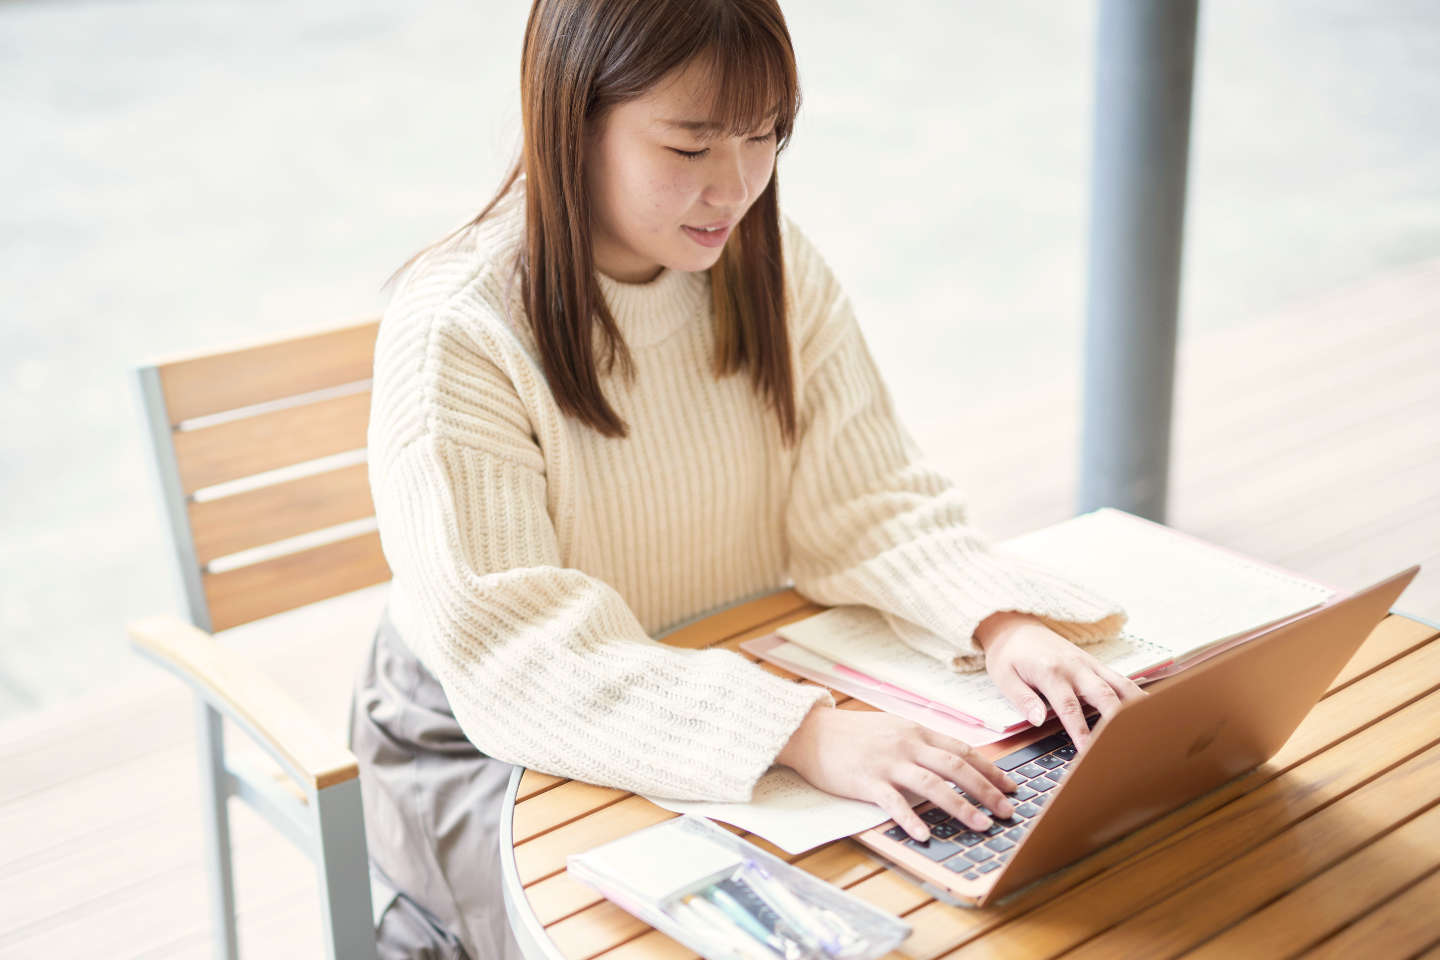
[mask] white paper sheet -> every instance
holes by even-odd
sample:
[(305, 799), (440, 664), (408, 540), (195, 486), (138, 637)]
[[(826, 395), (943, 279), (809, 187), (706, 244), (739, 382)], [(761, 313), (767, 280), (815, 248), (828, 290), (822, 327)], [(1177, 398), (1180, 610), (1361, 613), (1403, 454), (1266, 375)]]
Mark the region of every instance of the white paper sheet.
[(861, 832), (887, 820), (889, 816), (879, 807), (871, 803), (835, 796), (812, 786), (790, 767), (776, 765), (760, 778), (750, 802), (729, 803), (676, 800), (647, 796), (652, 803), (674, 812), (695, 814), (732, 824), (760, 836), (792, 854), (798, 854), (827, 842)]

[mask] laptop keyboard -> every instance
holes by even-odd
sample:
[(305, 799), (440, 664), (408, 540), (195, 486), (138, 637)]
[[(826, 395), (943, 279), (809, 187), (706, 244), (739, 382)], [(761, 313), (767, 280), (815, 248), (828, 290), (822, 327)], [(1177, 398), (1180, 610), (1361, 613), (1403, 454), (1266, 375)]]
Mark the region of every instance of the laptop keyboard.
[(925, 811), (920, 816), (930, 826), (931, 838), (923, 843), (915, 841), (898, 825), (885, 832), (886, 836), (972, 880), (1000, 868), (1028, 830), (1028, 821), (1039, 814), (1048, 801), (1050, 792), (1062, 782), (1077, 752), (1069, 735), (1061, 731), (994, 761), (996, 767), (1008, 774), (1018, 785), (1016, 793), (1008, 795), (1014, 806), (1014, 817), (1001, 820), (985, 805), (977, 805), (994, 822), (985, 832), (974, 831), (937, 806)]

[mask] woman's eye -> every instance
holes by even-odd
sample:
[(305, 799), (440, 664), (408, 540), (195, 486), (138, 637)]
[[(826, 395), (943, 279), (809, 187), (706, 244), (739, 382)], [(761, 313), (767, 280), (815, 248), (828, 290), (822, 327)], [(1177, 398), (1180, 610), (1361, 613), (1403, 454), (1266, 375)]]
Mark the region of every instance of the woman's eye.
[[(669, 148), (673, 152), (685, 159), (690, 160), (698, 160), (708, 154), (709, 148), (691, 151), (684, 150), (677, 148)], [(773, 130), (766, 134), (750, 138), (750, 142), (755, 143), (766, 143), (771, 141), (776, 136)]]

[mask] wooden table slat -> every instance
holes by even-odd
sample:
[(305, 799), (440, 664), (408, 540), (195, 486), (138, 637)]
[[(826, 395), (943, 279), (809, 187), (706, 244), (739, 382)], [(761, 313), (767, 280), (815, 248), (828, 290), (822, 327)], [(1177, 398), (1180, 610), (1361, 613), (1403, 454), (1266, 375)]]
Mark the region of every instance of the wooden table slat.
[(1417, 849), (1398, 851), (1391, 867), (1404, 870), (1406, 863), (1426, 863), (1423, 852), (1440, 849), (1440, 811), (1433, 806), (1440, 795), (1440, 749), (1430, 749), (1348, 794), (1323, 809), (1280, 832), (1164, 900), (1136, 912), (1066, 955), (1076, 960), (1121, 956), (1131, 960), (1174, 956), (1246, 916), (1254, 906), (1280, 896), (1368, 846), (1401, 822), (1415, 815), (1428, 830), (1406, 831), (1429, 842)]
[(1242, 956), (1277, 956), (1301, 950), (1321, 940), (1388, 900), (1437, 868), (1435, 864), (1415, 856), (1416, 851), (1440, 850), (1440, 807), (1435, 806), (1325, 870), (1185, 954), (1191, 960), (1228, 960)]
[(932, 897), (914, 882), (895, 870), (886, 869), (871, 876), (849, 888), (849, 892), (882, 910), (902, 916), (932, 901)]
[(605, 960), (698, 960), (698, 955), (692, 950), (659, 931), (652, 929), (635, 938), (598, 955)]
[(842, 888), (849, 888), (888, 867), (863, 848), (847, 839), (842, 839), (825, 845), (794, 860), (793, 864), (822, 879)]
[[(744, 651), (739, 650), (740, 644), (754, 638), (767, 636), (783, 626), (809, 617), (820, 611), (820, 608), (807, 605), (747, 630), (740, 631), (722, 638), (718, 638), (705, 646), (709, 649), (725, 649), (737, 652), (754, 662), (757, 658)], [(665, 642), (669, 642), (668, 637)]]
[(512, 834), (513, 842), (518, 844), (633, 795), (622, 789), (609, 788), (573, 780), (566, 781), (515, 806)]
[(600, 902), (603, 898), (597, 891), (566, 873), (562, 872), (530, 885), (525, 891), (531, 908), (542, 926), (546, 926)]
[(578, 958), (593, 957), (626, 941), (640, 936), (650, 929), (649, 925), (606, 899), (589, 908), (547, 927), (546, 932), (564, 956)]
[(825, 609), (811, 603), (792, 590), (784, 590), (755, 600), (670, 632), (662, 638), (663, 642), (674, 646), (690, 648), (704, 648), (742, 632), (773, 629), (773, 625), (811, 615)]
[(1425, 878), (1345, 928), (1307, 954), (1308, 960), (1347, 960), (1357, 956), (1380, 957), (1407, 957), (1435, 946), (1440, 940), (1440, 922), (1437, 918), (1436, 904), (1440, 902), (1440, 872), (1433, 872)]
[(527, 886), (565, 868), (565, 858), (568, 853), (585, 850), (678, 815), (658, 807), (641, 797), (633, 795), (617, 803), (603, 808), (580, 821), (567, 824), (524, 843), (514, 846), (516, 866), (522, 885)]
[(538, 772), (527, 768), (522, 774), (517, 793), (517, 803), (522, 802), (539, 793), (552, 788), (562, 783), (567, 782), (566, 778)]
[(1406, 656), (1347, 685), (1326, 694), (1271, 760), (1270, 765), (1290, 765), (1330, 746), (1340, 737), (1355, 731), (1435, 689), (1440, 678), (1440, 642), (1432, 640)]
[(1401, 616), (1391, 615), (1380, 623), (1331, 684), (1326, 694), (1333, 693), (1351, 682), (1421, 646), (1436, 636), (1436, 631), (1427, 625)]

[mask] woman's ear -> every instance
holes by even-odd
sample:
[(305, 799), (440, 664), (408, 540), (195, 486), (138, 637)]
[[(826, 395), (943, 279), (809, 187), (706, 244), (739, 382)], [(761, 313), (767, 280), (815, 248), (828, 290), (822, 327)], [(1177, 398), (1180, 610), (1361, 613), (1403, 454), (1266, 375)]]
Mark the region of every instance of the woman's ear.
[(604, 110), (586, 118), (582, 123), (582, 142), (587, 150), (594, 148), (600, 141), (604, 134), (609, 115), (609, 110)]
[(585, 119), (582, 124), (580, 138), (579, 174), (588, 187), (596, 163), (595, 158), (601, 157), (601, 145), (606, 125), (606, 115), (602, 113)]

